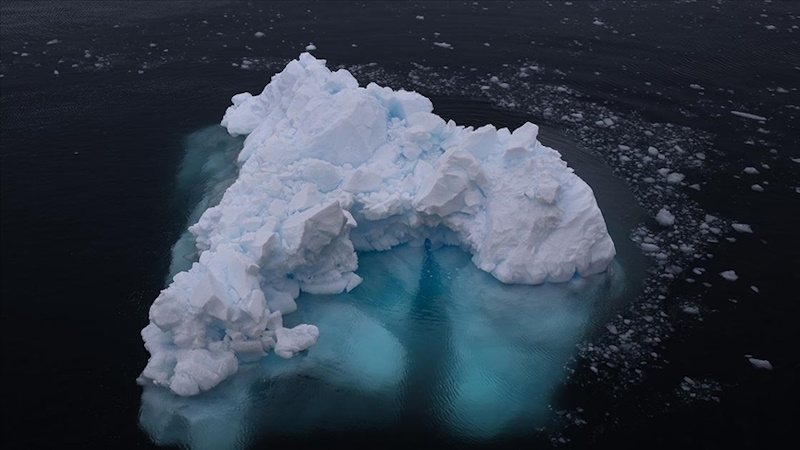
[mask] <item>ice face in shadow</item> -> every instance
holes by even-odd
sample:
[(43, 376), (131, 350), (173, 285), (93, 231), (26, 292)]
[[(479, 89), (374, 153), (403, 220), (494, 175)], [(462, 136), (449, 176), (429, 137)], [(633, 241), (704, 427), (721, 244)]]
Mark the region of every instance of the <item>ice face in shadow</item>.
[(549, 406), (555, 383), (563, 377), (563, 367), (586, 330), (587, 322), (600, 301), (612, 301), (624, 284), (622, 270), (616, 265), (606, 273), (558, 284), (507, 286), (472, 265), (469, 254), (455, 247), (401, 246), (389, 252), (361, 253), (361, 266), (365, 281), (354, 291), (337, 295), (300, 295), (297, 311), (286, 318), (287, 326), (310, 321), (320, 328), (320, 342), (288, 361), (273, 355), (240, 367), (240, 372), (211, 391), (192, 397), (177, 396), (162, 388), (146, 385), (140, 419), (142, 426), (156, 442), (178, 444), (193, 448), (243, 448), (276, 435), (293, 437), (395, 429), (405, 435), (422, 434), (427, 436), (444, 434), (456, 442), (488, 439), (498, 436), (526, 436), (549, 417)]
[(237, 371), (241, 363), (257, 360), (271, 352), (287, 359), (316, 343), (320, 331), (317, 325), (301, 323), (291, 328), (284, 327), (283, 316), (296, 311), (299, 292), (321, 295), (352, 291), (362, 280), (355, 251), (387, 250), (405, 243), (420, 245), (424, 241), (456, 245), (471, 254), (474, 265), (505, 283), (530, 284), (560, 282), (605, 271), (616, 252), (591, 189), (566, 166), (559, 153), (537, 141), (538, 127), (528, 122), (514, 131), (487, 125), (477, 129), (460, 127), (433, 114), (431, 102), (419, 94), (371, 85), (362, 89), (347, 70), (329, 71), (324, 62), (304, 53), (273, 78), (260, 95), (237, 94), (221, 123), (233, 134), (248, 134), (238, 158), (240, 174), (216, 205), (206, 210), (190, 228), (199, 257), (188, 270), (178, 273), (150, 307), (150, 323), (141, 333), (151, 357), (138, 381), (165, 387), (180, 395), (194, 395), (212, 388)]

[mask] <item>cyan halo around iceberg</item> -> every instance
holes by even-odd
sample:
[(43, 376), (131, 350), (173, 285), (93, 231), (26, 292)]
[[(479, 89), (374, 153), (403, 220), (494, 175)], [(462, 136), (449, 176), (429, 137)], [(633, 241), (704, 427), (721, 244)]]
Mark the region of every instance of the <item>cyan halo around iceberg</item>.
[(489, 125), (477, 128), (459, 126), (432, 113), (432, 103), (420, 94), (370, 84), (363, 89), (347, 70), (329, 71), (324, 62), (305, 52), (277, 73), (259, 96), (236, 94), (221, 123), (233, 135), (248, 135), (238, 158), (240, 173), (218, 205), (205, 211), (191, 228), (200, 256), (188, 271), (178, 273), (150, 308), (150, 324), (141, 331), (151, 357), (138, 381), (167, 387), (178, 395), (193, 395), (212, 388), (237, 371), (240, 362), (256, 360), (272, 352), (287, 359), (316, 343), (320, 331), (312, 324), (283, 328), (282, 315), (294, 312), (299, 293), (334, 294), (355, 289), (361, 281), (356, 251), (387, 250), (404, 243), (421, 244), (427, 239), (436, 244), (457, 245), (469, 252), (475, 265), (504, 283), (525, 284), (559, 282), (606, 271), (616, 252), (591, 188), (568, 167), (559, 153), (537, 141), (538, 127), (528, 122), (514, 131)]

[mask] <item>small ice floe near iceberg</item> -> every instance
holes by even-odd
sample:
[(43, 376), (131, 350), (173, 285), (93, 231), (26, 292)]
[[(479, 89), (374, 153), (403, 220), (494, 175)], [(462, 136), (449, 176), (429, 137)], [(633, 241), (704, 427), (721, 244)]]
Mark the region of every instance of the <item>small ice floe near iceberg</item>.
[(488, 125), (476, 129), (459, 126), (432, 114), (432, 103), (420, 94), (370, 84), (363, 89), (347, 70), (329, 71), (324, 62), (304, 53), (278, 73), (257, 97), (247, 93), (235, 95), (221, 123), (233, 135), (248, 135), (238, 156), (239, 174), (217, 205), (206, 210), (190, 229), (200, 258), (188, 270), (178, 273), (150, 307), (150, 324), (141, 331), (151, 357), (139, 379), (142, 384), (165, 386), (183, 397), (208, 390), (236, 372), (241, 362), (256, 361), (272, 350), (286, 359), (327, 338), (313, 323), (284, 327), (284, 316), (298, 309), (295, 301), (301, 292), (320, 295), (349, 292), (360, 284), (356, 251), (388, 250), (401, 244), (455, 245), (470, 253), (475, 266), (507, 284), (561, 282), (606, 271), (616, 252), (591, 188), (568, 168), (558, 152), (537, 141), (538, 127), (530, 122), (513, 131)]
[(752, 366), (758, 369), (769, 370), (773, 370), (773, 367), (770, 361), (763, 359), (759, 359), (751, 357), (748, 357), (748, 361), (752, 364)]

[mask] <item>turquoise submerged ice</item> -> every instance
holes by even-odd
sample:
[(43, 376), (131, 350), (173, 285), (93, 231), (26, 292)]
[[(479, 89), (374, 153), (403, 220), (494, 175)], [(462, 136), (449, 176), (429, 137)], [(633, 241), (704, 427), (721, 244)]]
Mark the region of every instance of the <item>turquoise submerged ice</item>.
[[(191, 228), (200, 257), (189, 270), (179, 273), (150, 307), (150, 324), (141, 331), (150, 359), (140, 378), (141, 383), (166, 387), (185, 397), (210, 389), (238, 371), (241, 362), (259, 360), (271, 352), (288, 359), (324, 339), (339, 339), (338, 333), (324, 333), (313, 323), (284, 327), (284, 316), (295, 311), (300, 292), (317, 295), (350, 292), (361, 283), (356, 251), (387, 250), (402, 244), (419, 248), (423, 243), (455, 245), (469, 253), (475, 266), (506, 284), (536, 284), (565, 281), (606, 271), (616, 252), (591, 188), (570, 170), (557, 152), (537, 141), (538, 126), (528, 123), (513, 131), (488, 125), (480, 128), (462, 127), (432, 114), (432, 102), (419, 94), (370, 85), (362, 89), (347, 70), (329, 71), (323, 61), (305, 53), (275, 76), (260, 95), (237, 94), (221, 122), (232, 135), (248, 135), (238, 157), (239, 175), (217, 206), (207, 209)], [(464, 387), (469, 396), (481, 396), (481, 390)], [(338, 314), (343, 328), (352, 315)], [(464, 380), (480, 379), (480, 374), (465, 374)], [(389, 334), (383, 340), (402, 349)], [(467, 402), (480, 408), (482, 399)], [(464, 346), (455, 352), (477, 351)], [(487, 361), (497, 356), (486, 350)]]

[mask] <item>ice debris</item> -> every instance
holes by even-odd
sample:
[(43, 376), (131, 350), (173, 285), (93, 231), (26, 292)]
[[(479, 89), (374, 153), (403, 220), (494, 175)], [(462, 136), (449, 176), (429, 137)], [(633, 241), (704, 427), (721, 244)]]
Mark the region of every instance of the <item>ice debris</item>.
[(736, 111), (729, 111), (733, 114), (744, 118), (761, 121), (766, 121), (767, 119), (766, 117), (760, 116), (753, 114), (744, 112)]
[(749, 357), (748, 360), (755, 368), (760, 369), (769, 370), (773, 370), (773, 367), (769, 360), (760, 359)]
[(671, 226), (674, 224), (675, 218), (673, 214), (669, 212), (665, 207), (659, 210), (656, 216), (656, 220), (660, 225), (665, 226)]
[(737, 274), (736, 274), (734, 270), (728, 270), (720, 273), (721, 276), (725, 279), (729, 281), (735, 281), (739, 278)]

